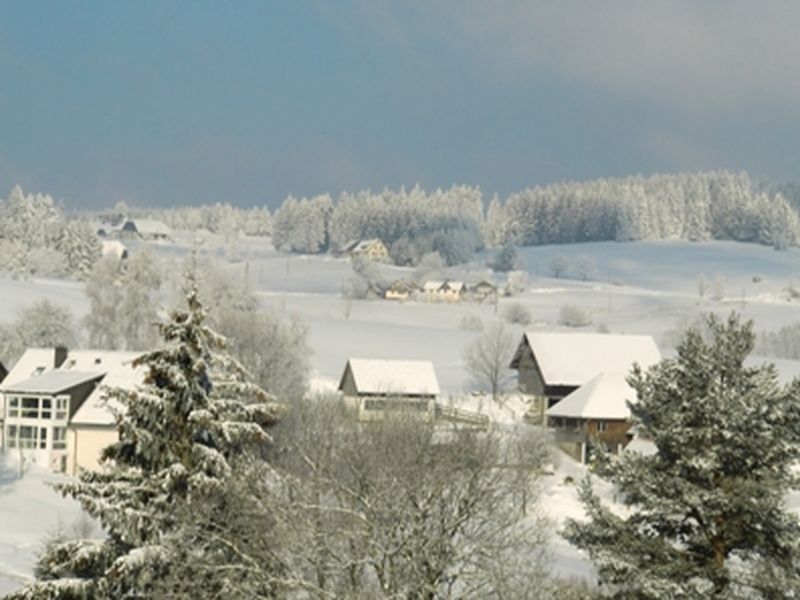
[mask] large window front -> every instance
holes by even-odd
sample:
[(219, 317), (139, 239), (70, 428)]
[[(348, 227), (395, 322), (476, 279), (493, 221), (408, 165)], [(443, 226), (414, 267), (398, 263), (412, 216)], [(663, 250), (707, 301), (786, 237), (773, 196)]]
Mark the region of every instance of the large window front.
[(47, 428), (24, 425), (8, 425), (6, 431), (6, 443), (8, 448), (37, 449), (47, 449)]
[(12, 396), (8, 398), (8, 405), (7, 410), (9, 419), (15, 419), (19, 418), (28, 419), (41, 419), (50, 420), (54, 416), (56, 420), (66, 420), (68, 411), (69, 397), (65, 396), (55, 398), (49, 397), (19, 396)]

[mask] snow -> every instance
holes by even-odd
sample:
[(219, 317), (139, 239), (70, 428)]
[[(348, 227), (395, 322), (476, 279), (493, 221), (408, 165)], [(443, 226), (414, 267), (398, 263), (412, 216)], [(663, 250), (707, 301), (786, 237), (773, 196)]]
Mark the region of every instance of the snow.
[(365, 359), (350, 358), (348, 362), (359, 394), (382, 394), (393, 393), (413, 395), (438, 395), (440, 391), (433, 365), (430, 361), (416, 361)]
[(102, 377), (102, 373), (96, 371), (92, 372), (68, 371), (59, 369), (44, 372), (40, 375), (35, 375), (27, 379), (11, 384), (5, 384), (0, 387), (0, 391), (7, 392), (23, 392), (32, 393), (55, 394), (86, 382)]
[(524, 339), (532, 350), (544, 380), (549, 385), (582, 385), (600, 373), (629, 373), (634, 363), (638, 363), (644, 368), (654, 365), (661, 360), (660, 352), (651, 336), (580, 333), (543, 333), (527, 331)]
[(547, 410), (548, 416), (590, 419), (614, 419), (623, 420), (630, 417), (630, 411), (625, 401), (636, 401), (636, 394), (626, 381), (626, 375), (621, 373), (601, 373), (582, 386), (571, 393)]
[[(308, 325), (314, 389), (334, 389), (349, 356), (432, 362), (444, 403), (452, 401), (461, 409), (481, 411), (499, 423), (516, 423), (525, 403), (513, 395), (498, 406), (485, 395), (469, 396), (469, 376), (463, 366), (463, 348), (481, 333), (461, 329), (462, 319), (475, 316), (486, 326), (499, 317), (507, 305), (520, 303), (531, 312), (535, 325), (526, 329), (533, 334), (575, 331), (558, 324), (559, 309), (566, 304), (578, 306), (590, 314), (595, 324), (577, 331), (588, 333), (601, 323), (614, 333), (653, 336), (665, 356), (671, 352), (662, 342), (667, 331), (702, 312), (715, 311), (724, 315), (735, 309), (756, 322), (756, 330), (772, 330), (800, 321), (800, 302), (790, 300), (784, 290), (792, 281), (800, 282), (800, 249), (777, 252), (768, 247), (730, 242), (691, 243), (674, 241), (578, 244), (524, 248), (517, 250), (531, 278), (526, 292), (512, 298), (500, 298), (498, 306), (463, 303), (396, 302), (341, 299), (341, 285), (353, 272), (348, 260), (325, 256), (288, 256), (277, 252), (262, 238), (239, 239), (239, 262), (226, 265), (229, 270), (249, 274), (249, 282), (263, 306), (300, 315)], [(81, 512), (75, 503), (61, 498), (41, 482), (58, 476), (32, 469), (20, 482), (0, 468), (0, 595), (30, 575), (41, 538), (59, 522), (69, 523)], [(552, 521), (553, 570), (560, 574), (593, 580), (596, 575), (586, 556), (562, 540), (557, 533), (567, 518), (581, 519), (585, 514), (577, 498), (577, 485), (588, 471), (555, 449), (554, 474), (542, 476), (541, 506)], [(81, 283), (39, 278), (24, 280), (0, 277), (0, 322), (13, 321), (16, 310), (44, 297), (67, 305), (79, 319), (89, 308)], [(596, 271), (589, 281), (550, 277), (547, 266), (551, 257), (558, 254), (572, 261), (587, 255), (595, 259)], [(161, 258), (170, 259), (188, 256), (194, 236), (175, 231), (175, 242), (156, 245), (132, 242), (131, 252), (146, 246)], [(503, 287), (504, 276), (489, 273), (482, 264), (475, 263), (430, 275), (431, 279), (488, 280)], [(700, 274), (724, 281), (724, 293), (719, 300), (699, 296), (697, 282)], [(800, 361), (752, 357), (751, 362), (774, 362), (784, 383), (800, 373)], [(224, 258), (224, 238), (205, 233), (198, 253)], [(386, 281), (411, 278), (413, 269), (378, 265)], [(52, 364), (51, 348), (24, 366), (28, 378), (39, 363)], [(611, 487), (594, 478), (600, 496), (618, 510)], [(790, 505), (800, 507), (799, 493), (790, 496)], [(515, 336), (522, 336), (523, 328), (508, 324)], [(585, 381), (599, 374), (595, 369)]]
[(68, 528), (81, 517), (82, 512), (78, 503), (55, 492), (48, 484), (68, 480), (66, 476), (54, 474), (41, 467), (32, 464), (21, 479), (13, 458), (5, 456), (0, 451), (0, 597), (33, 579), (33, 567), (46, 536), (59, 528)]

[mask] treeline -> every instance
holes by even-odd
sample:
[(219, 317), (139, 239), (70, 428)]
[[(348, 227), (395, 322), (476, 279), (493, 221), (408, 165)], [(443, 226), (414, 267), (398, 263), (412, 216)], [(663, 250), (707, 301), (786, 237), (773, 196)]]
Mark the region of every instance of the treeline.
[(0, 199), (0, 262), (3, 270), (19, 276), (37, 274), (74, 277), (78, 279), (85, 279), (102, 252), (100, 244), (90, 226), (85, 222), (67, 219), (49, 195), (37, 194), (25, 194), (20, 186), (15, 186), (6, 200)]

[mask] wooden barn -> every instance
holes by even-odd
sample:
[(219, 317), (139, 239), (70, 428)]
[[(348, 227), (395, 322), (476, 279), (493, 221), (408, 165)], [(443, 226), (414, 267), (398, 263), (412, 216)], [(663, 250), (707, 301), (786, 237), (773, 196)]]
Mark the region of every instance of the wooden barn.
[(433, 364), (427, 361), (364, 359), (350, 358), (347, 363), (340, 380), (338, 389), (343, 395), (346, 404), (357, 411), (359, 420), (365, 421), (380, 420), (390, 411), (404, 410), (418, 415), (427, 420), (433, 420), (435, 413), (435, 404), (440, 390)]

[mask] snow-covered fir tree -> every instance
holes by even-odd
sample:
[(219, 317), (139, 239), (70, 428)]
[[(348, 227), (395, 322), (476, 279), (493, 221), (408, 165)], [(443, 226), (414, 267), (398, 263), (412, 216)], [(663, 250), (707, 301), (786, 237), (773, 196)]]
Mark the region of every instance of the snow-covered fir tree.
[[(225, 340), (204, 324), (206, 314), (193, 283), (187, 294), (187, 308), (173, 310), (168, 321), (160, 326), (164, 346), (141, 357), (133, 364), (147, 368), (144, 384), (134, 390), (112, 389), (108, 396), (118, 403), (117, 415), (119, 440), (103, 451), (101, 472), (83, 472), (77, 482), (57, 485), (63, 494), (77, 499), (88, 513), (99, 520), (107, 535), (106, 539), (73, 541), (49, 546), (37, 565), (38, 580), (10, 597), (15, 599), (140, 598), (180, 596), (183, 582), (173, 577), (176, 570), (194, 585), (200, 583), (207, 597), (231, 597), (225, 592), (243, 572), (228, 567), (239, 560), (228, 543), (196, 533), (223, 529), (236, 471), (258, 463), (269, 439), (268, 429), (277, 421), (278, 407), (263, 390), (249, 381), (246, 371), (227, 353)], [(214, 570), (202, 568), (213, 563)]]
[(786, 494), (797, 482), (792, 470), (800, 457), (800, 380), (781, 388), (773, 365), (744, 366), (755, 340), (751, 322), (744, 323), (734, 314), (726, 322), (710, 316), (705, 336), (694, 327), (685, 334), (674, 359), (667, 359), (645, 373), (636, 368), (629, 380), (639, 400), (629, 405), (637, 426), (653, 440), (656, 450), (651, 456), (633, 452), (599, 460), (599, 472), (616, 485), (627, 511), (612, 511), (600, 499), (587, 479), (580, 492), (589, 520), (569, 522), (564, 535), (576, 546), (589, 552), (608, 597), (650, 600), (672, 599), (797, 598), (800, 593), (800, 527), (797, 516), (786, 509)]

